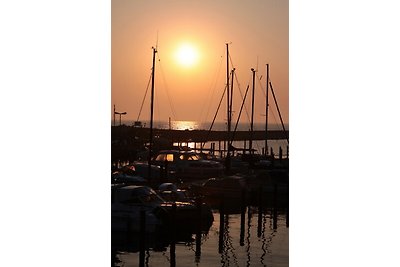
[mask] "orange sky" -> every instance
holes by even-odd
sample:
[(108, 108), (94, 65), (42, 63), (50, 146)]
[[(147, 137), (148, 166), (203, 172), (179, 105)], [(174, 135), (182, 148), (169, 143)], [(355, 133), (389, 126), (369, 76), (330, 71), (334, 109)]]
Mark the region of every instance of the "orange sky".
[[(173, 120), (194, 120), (203, 122), (212, 120), (226, 82), (226, 43), (230, 43), (229, 50), (241, 89), (243, 93), (249, 83), (251, 89), (251, 68), (258, 69), (258, 77), (262, 77), (261, 82), (256, 82), (256, 102), (254, 119), (257, 123), (265, 121), (265, 97), (261, 90), (265, 90), (266, 63), (270, 63), (270, 76), (283, 118), (284, 122), (288, 123), (288, 100), (289, 84), (288, 77), (289, 19), (288, 15), (289, 11), (288, 1), (276, 0), (242, 1), (169, 1), (159, 0), (148, 1), (112, 0), (111, 5), (112, 16), (111, 29), (112, 84), (111, 115), (115, 104), (117, 111), (129, 113), (122, 118), (136, 121), (151, 73), (152, 55), (152, 46), (156, 45), (158, 32), (158, 51), (156, 64), (154, 118), (156, 120), (168, 121), (168, 116)], [(176, 56), (178, 47), (184, 43), (189, 44), (197, 53), (192, 66), (186, 66), (180, 63)], [(139, 120), (150, 120), (150, 88)], [(233, 110), (239, 112), (241, 101), (238, 83), (234, 82), (235, 98)], [(279, 118), (275, 106), (271, 104), (270, 122), (279, 124)], [(226, 120), (226, 99), (222, 106), (217, 121)], [(241, 121), (246, 123), (247, 117), (244, 111)], [(250, 101), (246, 101), (246, 105), (250, 115)]]

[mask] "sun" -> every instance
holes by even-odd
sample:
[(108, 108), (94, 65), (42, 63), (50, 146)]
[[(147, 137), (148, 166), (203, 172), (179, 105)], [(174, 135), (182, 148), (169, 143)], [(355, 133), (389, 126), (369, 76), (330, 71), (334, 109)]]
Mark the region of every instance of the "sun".
[(198, 52), (196, 48), (192, 45), (187, 43), (184, 43), (179, 46), (176, 51), (175, 56), (176, 59), (179, 64), (184, 67), (191, 67), (197, 63), (198, 59)]

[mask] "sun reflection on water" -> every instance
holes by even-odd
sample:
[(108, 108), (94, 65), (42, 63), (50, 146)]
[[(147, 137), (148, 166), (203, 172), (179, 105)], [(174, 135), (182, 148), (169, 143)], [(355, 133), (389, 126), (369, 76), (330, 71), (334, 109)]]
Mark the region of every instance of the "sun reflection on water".
[[(199, 129), (199, 124), (195, 121), (172, 121), (171, 124), (171, 128), (174, 130), (194, 130)], [(194, 150), (195, 146), (194, 142), (188, 142), (183, 145), (185, 145), (190, 148)], [(176, 145), (181, 145), (183, 144), (175, 143), (173, 144)]]
[(172, 127), (172, 129), (177, 130), (191, 130), (198, 129), (199, 126), (197, 122), (193, 121), (173, 121), (172, 123), (171, 121)]

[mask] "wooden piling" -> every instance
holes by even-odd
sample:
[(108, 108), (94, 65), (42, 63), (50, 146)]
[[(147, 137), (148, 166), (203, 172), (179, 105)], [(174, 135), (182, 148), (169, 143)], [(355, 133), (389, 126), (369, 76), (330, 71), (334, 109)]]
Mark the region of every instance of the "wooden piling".
[(279, 161), (282, 162), (283, 154), (281, 146), (279, 146)]
[(227, 149), (226, 140), (224, 140), (223, 145), (223, 151), (224, 151), (222, 155), (223, 158), (224, 156), (225, 151), (227, 151)]

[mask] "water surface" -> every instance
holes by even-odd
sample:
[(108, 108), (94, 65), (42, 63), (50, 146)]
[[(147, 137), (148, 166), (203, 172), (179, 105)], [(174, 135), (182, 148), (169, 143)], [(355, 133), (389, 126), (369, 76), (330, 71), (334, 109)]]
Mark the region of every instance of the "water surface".
[[(271, 213), (269, 211), (261, 217), (261, 226), (258, 225), (258, 215), (256, 207), (247, 207), (243, 234), (241, 239), (241, 214), (235, 214), (225, 215), (224, 229), (222, 240), (222, 250), (219, 251), (220, 246), (219, 242), (220, 238), (219, 232), (220, 220), (219, 222), (220, 215), (218, 211), (214, 211), (214, 221), (208, 233), (202, 235), (201, 242), (201, 251), (199, 256), (196, 256), (195, 234), (192, 236), (193, 240), (185, 243), (180, 243), (176, 245), (175, 254), (175, 265), (171, 264), (171, 258), (170, 247), (166, 247), (164, 251), (154, 251), (150, 249), (146, 251), (145, 262), (145, 266), (179, 266), (183, 267), (198, 266), (210, 267), (213, 266), (259, 266), (280, 267), (289, 266), (289, 229), (286, 225), (286, 214), (278, 214), (277, 229), (273, 230), (273, 223)], [(139, 266), (139, 252), (126, 252), (121, 251), (117, 253), (117, 261), (116, 266)]]

